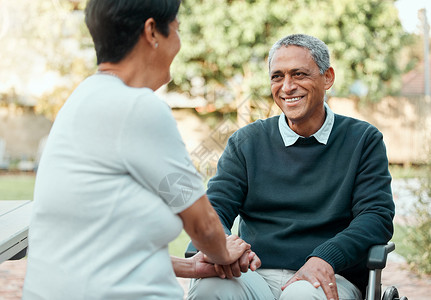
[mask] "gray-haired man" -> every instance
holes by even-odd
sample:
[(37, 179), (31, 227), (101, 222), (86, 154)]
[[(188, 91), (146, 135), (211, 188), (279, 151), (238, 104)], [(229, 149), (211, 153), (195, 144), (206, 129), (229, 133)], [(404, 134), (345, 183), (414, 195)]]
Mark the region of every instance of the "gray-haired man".
[(373, 126), (368, 123), (333, 113), (324, 101), (325, 93), (334, 83), (334, 70), (330, 65), (328, 47), (317, 38), (300, 34), (284, 37), (272, 47), (269, 56), (269, 72), (273, 99), (283, 112), (280, 116), (257, 121), (242, 128), (232, 135), (218, 164), (217, 174), (209, 181), (207, 194), (226, 229), (230, 230), (237, 214), (241, 217), (240, 228), (241, 238), (250, 244), (263, 263), (261, 269), (230, 280), (214, 278), (196, 280), (189, 293), (189, 299), (361, 299), (361, 293), (365, 288), (367, 277), (365, 259), (370, 246), (387, 242), (392, 237), (394, 209), (390, 185), (391, 180), (386, 152), (381, 133)]

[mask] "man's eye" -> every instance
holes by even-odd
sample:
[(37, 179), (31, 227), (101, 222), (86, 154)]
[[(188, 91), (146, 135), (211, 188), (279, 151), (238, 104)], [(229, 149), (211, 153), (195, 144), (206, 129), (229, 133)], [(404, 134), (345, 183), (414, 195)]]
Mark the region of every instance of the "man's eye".
[(280, 76), (278, 75), (272, 75), (271, 78), (271, 80), (276, 80), (280, 78)]
[(301, 72), (297, 72), (292, 75), (296, 78), (301, 78), (305, 76), (305, 74)]

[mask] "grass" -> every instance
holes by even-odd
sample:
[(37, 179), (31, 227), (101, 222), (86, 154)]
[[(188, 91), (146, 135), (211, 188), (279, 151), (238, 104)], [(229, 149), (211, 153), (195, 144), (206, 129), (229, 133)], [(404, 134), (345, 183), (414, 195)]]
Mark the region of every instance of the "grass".
[(26, 175), (0, 175), (0, 200), (33, 200), (33, 192), (35, 180), (34, 174), (30, 174)]
[(190, 240), (190, 238), (184, 230), (183, 230), (179, 236), (173, 241), (169, 244), (169, 253), (174, 256), (179, 257), (184, 257), (184, 254), (187, 246)]

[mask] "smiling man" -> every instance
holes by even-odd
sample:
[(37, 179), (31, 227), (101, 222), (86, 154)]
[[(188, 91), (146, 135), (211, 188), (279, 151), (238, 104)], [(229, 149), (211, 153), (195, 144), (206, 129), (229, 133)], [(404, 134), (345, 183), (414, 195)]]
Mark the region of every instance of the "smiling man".
[(299, 135), (307, 137), (318, 131), (325, 121), (325, 110), (323, 106), (325, 91), (331, 87), (334, 81), (334, 71), (332, 67), (327, 67), (323, 74), (314, 60), (310, 52), (307, 48), (293, 45), (289, 47), (282, 47), (278, 49), (273, 54), (269, 63), (272, 95), (276, 103), (281, 109), (286, 117), (286, 120), (290, 128)]
[[(240, 129), (232, 135), (218, 164), (217, 173), (209, 182), (207, 194), (228, 233), (236, 216), (240, 216), (240, 235), (261, 259), (262, 267), (255, 272), (247, 272), (240, 277), (227, 280), (212, 278), (196, 280), (189, 293), (189, 299), (362, 299), (367, 280), (366, 259), (368, 250), (372, 245), (386, 243), (392, 236), (394, 210), (386, 152), (382, 135), (375, 127), (365, 122), (333, 113), (324, 100), (326, 91), (333, 85), (335, 76), (334, 70), (330, 65), (329, 52), (327, 46), (317, 38), (296, 33), (279, 40), (271, 49), (269, 55), (269, 71), (272, 95), (283, 114), (264, 120), (259, 120)], [(232, 265), (232, 272), (238, 269), (238, 265)]]

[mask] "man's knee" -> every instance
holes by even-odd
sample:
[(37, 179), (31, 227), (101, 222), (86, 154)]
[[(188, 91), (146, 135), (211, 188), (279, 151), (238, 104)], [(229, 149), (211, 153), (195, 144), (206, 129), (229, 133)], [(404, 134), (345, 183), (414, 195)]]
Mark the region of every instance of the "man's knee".
[(297, 300), (310, 300), (314, 299), (317, 300), (322, 299), (326, 299), (324, 292), (321, 288), (316, 288), (309, 282), (304, 280), (300, 280), (293, 283), (286, 287), (286, 289), (281, 293), (280, 300), (294, 299)]
[(235, 295), (238, 291), (238, 285), (236, 282), (236, 278), (229, 280), (217, 278), (206, 278), (204, 279), (197, 279), (191, 286), (188, 295), (187, 299), (192, 300), (206, 299), (210, 300), (213, 299), (236, 299)]
[(256, 272), (250, 271), (242, 274), (239, 278), (228, 279), (212, 278), (198, 279), (193, 282), (190, 288), (187, 299), (194, 300), (206, 299), (231, 300), (274, 300), (274, 297), (265, 280)]

